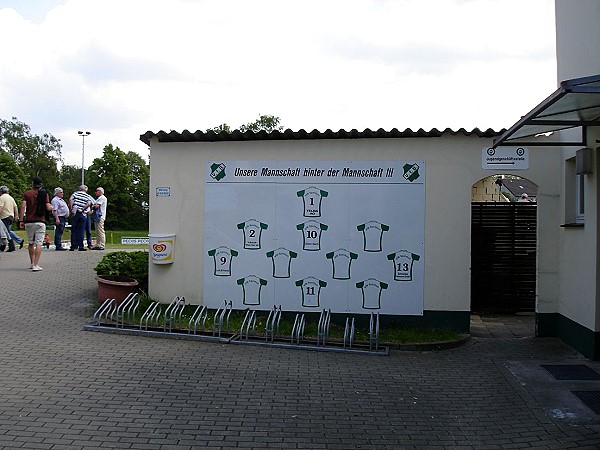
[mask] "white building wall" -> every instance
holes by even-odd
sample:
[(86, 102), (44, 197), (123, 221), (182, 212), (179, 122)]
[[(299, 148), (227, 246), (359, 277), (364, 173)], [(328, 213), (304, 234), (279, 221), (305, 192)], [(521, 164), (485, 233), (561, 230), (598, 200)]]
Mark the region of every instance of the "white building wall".
[[(562, 228), (560, 232), (560, 276), (559, 280), (560, 300), (558, 312), (564, 316), (594, 331), (600, 330), (600, 321), (598, 295), (599, 270), (597, 257), (598, 237), (598, 164), (597, 151), (598, 145), (596, 141), (599, 137), (597, 128), (588, 130), (588, 146), (594, 149), (594, 173), (585, 175), (585, 226), (581, 228)], [(556, 0), (557, 58), (557, 67), (558, 81), (600, 74), (600, 0)], [(568, 193), (566, 174), (566, 161), (575, 156), (576, 147), (562, 148), (562, 179), (563, 199), (561, 203), (560, 216), (563, 224), (568, 221), (565, 202), (573, 201)], [(567, 131), (561, 134), (567, 139)]]
[[(470, 226), (472, 184), (495, 173), (481, 168), (481, 150), (491, 145), (491, 140), (470, 136), (447, 134), (440, 138), (251, 141), (207, 143), (159, 143), (156, 138), (151, 141), (150, 227), (150, 233), (176, 233), (174, 264), (150, 265), (149, 295), (156, 300), (168, 302), (178, 295), (183, 295), (188, 303), (202, 303), (204, 239), (203, 227), (204, 191), (204, 169), (207, 161), (252, 160), (426, 160), (425, 255), (424, 309), (436, 311), (470, 311)], [(538, 290), (540, 305), (557, 305), (558, 299), (555, 280), (558, 272), (556, 212), (558, 208), (560, 154), (532, 148), (530, 152), (530, 170), (511, 172), (538, 184), (538, 210), (541, 217), (552, 216), (551, 224), (539, 220), (538, 235), (540, 277)], [(171, 197), (156, 197), (156, 187), (170, 187)]]

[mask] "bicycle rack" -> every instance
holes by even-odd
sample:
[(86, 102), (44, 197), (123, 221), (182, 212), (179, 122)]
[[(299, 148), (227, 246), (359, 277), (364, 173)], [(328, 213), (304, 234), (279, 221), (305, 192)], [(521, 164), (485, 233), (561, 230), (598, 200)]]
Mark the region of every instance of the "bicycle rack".
[(137, 293), (130, 293), (117, 307), (114, 313), (116, 317), (116, 326), (119, 327), (119, 324), (123, 329), (125, 326), (125, 322), (129, 323), (134, 317), (135, 312), (139, 304), (139, 297)]
[(92, 321), (93, 324), (99, 326), (101, 323), (101, 319), (103, 315), (106, 318), (111, 309), (115, 303), (115, 299), (106, 299), (94, 314)]
[[(275, 334), (279, 335), (279, 326), (282, 312), (281, 308), (281, 304), (278, 308), (274, 305), (272, 310), (270, 311), (265, 324), (265, 338), (268, 342), (270, 335), (270, 341), (273, 342), (274, 340)], [(276, 325), (276, 332), (275, 329), (275, 323)]]
[(291, 343), (300, 344), (300, 340), (304, 338), (305, 318), (304, 314), (296, 314), (294, 323), (291, 334)]
[(318, 324), (317, 337), (317, 345), (318, 347), (320, 342), (324, 346), (326, 345), (326, 341), (328, 337), (329, 333), (329, 329), (331, 317), (331, 309), (327, 310), (323, 309), (320, 316)]
[(169, 332), (173, 332), (173, 322), (177, 325), (181, 325), (181, 318), (185, 304), (185, 298), (177, 296), (173, 300), (169, 306), (165, 311), (164, 316), (164, 320), (163, 331), (167, 332), (167, 324), (169, 328)]
[[(125, 300), (117, 305), (115, 299), (106, 299), (96, 310), (90, 323), (84, 326), (85, 330), (149, 336), (155, 337), (215, 341), (223, 343), (251, 345), (263, 345), (282, 348), (355, 353), (365, 353), (375, 355), (389, 355), (389, 348), (380, 345), (380, 318), (378, 313), (371, 313), (369, 325), (369, 342), (357, 342), (355, 338), (356, 332), (355, 318), (351, 316), (346, 317), (343, 339), (329, 336), (333, 315), (330, 309), (323, 309), (319, 316), (315, 335), (304, 336), (308, 317), (302, 312), (296, 313), (290, 334), (280, 335), (280, 324), (284, 312), (281, 306), (274, 305), (270, 311), (245, 309), (239, 332), (229, 331), (230, 320), (233, 309), (233, 301), (225, 300), (217, 310), (208, 309), (206, 305), (197, 305), (189, 318), (183, 318), (186, 307), (186, 302), (184, 296), (177, 296), (167, 305), (152, 301), (137, 320), (140, 298), (138, 294), (130, 294)], [(264, 335), (260, 332), (256, 334), (256, 324), (259, 316), (265, 319)], [(212, 320), (212, 325), (207, 326), (208, 320)]]
[(379, 313), (375, 314), (376, 313), (371, 313), (370, 320), (370, 331), (369, 335), (370, 339), (369, 344), (369, 349), (373, 349), (378, 350), (379, 346), (379, 333), (380, 329), (379, 320)]
[(353, 341), (354, 343), (355, 325), (355, 321), (354, 316), (351, 321), (352, 322), (349, 322), (349, 318), (346, 318), (346, 322), (344, 334), (343, 346), (344, 350), (345, 348), (352, 349)]
[(197, 333), (197, 327), (200, 320), (204, 319), (202, 323), (202, 332), (204, 329), (204, 325), (208, 312), (208, 308), (204, 305), (198, 305), (191, 317), (189, 322), (188, 329), (188, 334), (190, 334), (192, 329), (192, 323), (193, 325), (193, 334), (196, 335)]
[[(226, 321), (226, 330), (229, 330), (229, 318), (231, 314), (232, 308), (232, 302), (230, 301), (224, 300), (223, 304), (215, 313), (213, 321), (213, 330), (212, 334), (213, 336), (217, 335), (217, 330), (218, 332), (218, 337), (221, 337), (221, 333), (223, 324), (224, 317), (227, 311), (229, 310)], [(218, 331), (217, 329), (217, 322), (218, 323)], [(216, 321), (218, 316), (218, 322)]]
[[(254, 310), (251, 311), (248, 307), (240, 329), (240, 339), (244, 339), (249, 340), (249, 334), (251, 328), (254, 333), (256, 322), (256, 311)], [(245, 329), (245, 335), (244, 332), (244, 327)]]

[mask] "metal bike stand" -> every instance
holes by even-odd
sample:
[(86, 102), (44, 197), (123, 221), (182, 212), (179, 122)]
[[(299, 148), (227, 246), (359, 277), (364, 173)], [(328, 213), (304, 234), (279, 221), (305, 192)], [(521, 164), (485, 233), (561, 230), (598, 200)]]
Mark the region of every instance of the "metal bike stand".
[(328, 337), (331, 317), (331, 309), (325, 310), (324, 308), (320, 316), (318, 324), (317, 337), (317, 347), (320, 344), (324, 346), (326, 345), (326, 341)]

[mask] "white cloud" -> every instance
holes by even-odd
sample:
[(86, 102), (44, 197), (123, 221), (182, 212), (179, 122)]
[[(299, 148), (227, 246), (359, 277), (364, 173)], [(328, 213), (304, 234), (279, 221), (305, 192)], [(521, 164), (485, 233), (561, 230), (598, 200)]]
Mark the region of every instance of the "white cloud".
[(41, 9), (32, 9), (31, 2), (0, 1), (0, 40), (15, 43), (4, 47), (0, 67), (0, 118), (18, 117), (39, 134), (49, 132), (62, 140), (67, 164), (81, 164), (81, 140), (76, 131), (82, 129), (93, 132), (86, 140), (86, 164), (100, 156), (106, 143), (147, 156), (147, 148), (138, 137), (148, 130), (202, 130), (225, 122), (234, 127), (254, 120), (259, 113), (279, 116), (284, 126), (294, 129), (436, 128), (506, 128), (555, 89), (554, 8), (553, 0), (305, 0), (301, 1), (259, 0), (74, 0), (37, 2)]

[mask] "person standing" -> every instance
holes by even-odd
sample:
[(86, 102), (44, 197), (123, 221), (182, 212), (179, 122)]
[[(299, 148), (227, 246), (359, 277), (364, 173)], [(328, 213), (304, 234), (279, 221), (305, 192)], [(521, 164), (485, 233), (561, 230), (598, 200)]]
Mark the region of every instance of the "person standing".
[(41, 189), (42, 185), (42, 179), (38, 176), (33, 177), (32, 189), (25, 191), (21, 205), (20, 215), (23, 219), (19, 226), (27, 231), (28, 249), (31, 265), (31, 270), (35, 272), (43, 270), (39, 265), (39, 261), (46, 232), (45, 215), (47, 211), (51, 211), (52, 207), (47, 192)]
[[(105, 250), (105, 246), (106, 242), (104, 225), (106, 216), (107, 204), (107, 199), (104, 194), (104, 190), (103, 187), (97, 187), (95, 193), (97, 197), (95, 201), (94, 207), (96, 210), (100, 209), (100, 216), (98, 220), (99, 221), (95, 221), (96, 225), (96, 246), (91, 249), (93, 250)], [(97, 217), (95, 215), (91, 217)]]
[(55, 249), (57, 251), (65, 251), (66, 249), (62, 247), (62, 237), (69, 214), (69, 207), (63, 198), (64, 192), (61, 187), (56, 187), (54, 191), (55, 194), (51, 201), (55, 225), (54, 239)]
[(19, 238), (12, 230), (12, 225), (14, 222), (19, 220), (19, 214), (17, 205), (13, 197), (9, 193), (9, 188), (6, 186), (0, 186), (0, 219), (6, 228), (9, 235), (8, 242), (9, 249), (8, 252), (15, 251), (15, 242), (19, 244), (19, 248), (23, 247), (24, 239)]
[(89, 208), (91, 204), (90, 197), (87, 193), (87, 185), (81, 185), (78, 190), (71, 195), (70, 200), (70, 206), (72, 217), (72, 234), (70, 251), (73, 251), (77, 249), (80, 251), (86, 251), (83, 243), (86, 224), (86, 215), (85, 211)]
[(89, 187), (85, 186), (85, 192), (88, 196), (90, 202), (90, 206), (84, 211), (85, 219), (86, 219), (85, 224), (85, 239), (87, 242), (87, 248), (92, 250), (92, 234), (91, 227), (93, 219), (94, 208), (95, 200), (91, 195), (87, 194), (88, 188)]

